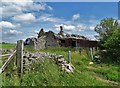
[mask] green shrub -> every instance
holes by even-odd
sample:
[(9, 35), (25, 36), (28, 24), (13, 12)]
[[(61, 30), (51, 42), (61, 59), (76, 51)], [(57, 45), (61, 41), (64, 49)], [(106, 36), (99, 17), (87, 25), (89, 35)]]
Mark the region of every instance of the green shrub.
[(112, 35), (105, 41), (104, 46), (106, 48), (107, 52), (107, 59), (108, 59), (114, 62), (118, 62), (119, 64), (120, 60), (120, 30), (119, 29), (117, 30), (118, 29), (114, 30)]
[(99, 41), (100, 39), (99, 43), (99, 47), (100, 51), (99, 53), (101, 57), (101, 61), (106, 62), (108, 62), (117, 63), (115, 62), (119, 63), (120, 59), (120, 53), (119, 55), (120, 49), (120, 28), (118, 28), (118, 24), (117, 20), (116, 20), (112, 18), (109, 18), (101, 20), (100, 25), (97, 25), (95, 28), (95, 30), (98, 34), (99, 32)]

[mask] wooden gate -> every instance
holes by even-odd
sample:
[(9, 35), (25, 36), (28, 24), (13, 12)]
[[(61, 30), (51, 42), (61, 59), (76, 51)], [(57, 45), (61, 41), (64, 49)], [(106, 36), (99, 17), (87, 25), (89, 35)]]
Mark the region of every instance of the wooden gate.
[(17, 45), (15, 51), (14, 50), (13, 54), (7, 54), (1, 55), (1, 57), (8, 56), (9, 56), (7, 60), (5, 62), (0, 69), (0, 74), (5, 71), (6, 67), (8, 67), (11, 60), (15, 57), (16, 57), (16, 61), (17, 71), (19, 75), (23, 73), (23, 50), (24, 44), (22, 40), (18, 40), (20, 41), (17, 41)]

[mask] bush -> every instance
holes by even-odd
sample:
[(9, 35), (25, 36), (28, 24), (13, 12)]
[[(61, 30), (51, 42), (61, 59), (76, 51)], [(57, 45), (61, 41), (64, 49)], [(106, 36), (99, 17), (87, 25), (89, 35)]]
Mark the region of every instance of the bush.
[(118, 63), (120, 59), (120, 53), (119, 55), (120, 47), (120, 29), (118, 28), (118, 24), (117, 20), (116, 20), (112, 18), (108, 18), (110, 19), (105, 19), (101, 20), (100, 25), (98, 25), (95, 27), (95, 31), (100, 34), (99, 35), (99, 37), (98, 35), (100, 41), (99, 42), (99, 47), (100, 51), (99, 53), (101, 57), (101, 61), (113, 62), (117, 62)]
[(119, 54), (120, 50), (120, 30), (119, 29), (115, 29), (112, 35), (113, 36), (111, 36), (107, 39), (103, 45), (105, 48), (107, 52), (107, 56), (109, 60), (116, 62), (118, 62), (119, 64), (120, 60), (120, 52)]

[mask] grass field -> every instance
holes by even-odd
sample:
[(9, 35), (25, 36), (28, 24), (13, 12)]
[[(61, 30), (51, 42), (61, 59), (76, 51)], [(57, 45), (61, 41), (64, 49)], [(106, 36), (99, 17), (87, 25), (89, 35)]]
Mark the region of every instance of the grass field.
[[(37, 61), (37, 63), (32, 65), (30, 72), (26, 71), (26, 73), (22, 75), (21, 79), (17, 76), (16, 67), (12, 65), (16, 63), (12, 62), (3, 74), (2, 73), (3, 86), (116, 86), (119, 81), (120, 83), (120, 79), (118, 79), (118, 65), (113, 64), (109, 64), (99, 63), (100, 64), (95, 63), (91, 65), (89, 63), (91, 60), (91, 58), (87, 49), (83, 49), (75, 51), (75, 49), (70, 48), (53, 47), (39, 51), (42, 52), (48, 52), (63, 55), (67, 61), (67, 56), (68, 50), (71, 50), (71, 62), (75, 68), (75, 69), (74, 73), (67, 73), (59, 69), (58, 65), (56, 65), (54, 61), (50, 59), (46, 59), (45, 61)], [(33, 50), (28, 47), (25, 49), (33, 52)], [(39, 52), (38, 50), (37, 52)], [(80, 52), (81, 50), (81, 54)]]
[(0, 48), (7, 49), (11, 49), (15, 48), (16, 44), (0, 44)]

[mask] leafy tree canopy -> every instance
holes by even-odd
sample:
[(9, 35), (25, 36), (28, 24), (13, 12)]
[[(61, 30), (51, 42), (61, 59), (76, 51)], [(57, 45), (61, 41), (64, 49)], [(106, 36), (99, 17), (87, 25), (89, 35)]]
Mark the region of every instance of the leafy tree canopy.
[[(95, 28), (95, 30), (98, 34), (99, 32), (99, 40), (100, 40), (99, 44), (100, 52), (99, 52), (103, 60), (109, 61), (118, 62), (120, 61), (120, 53), (119, 55), (120, 49), (120, 28), (118, 28), (118, 24), (117, 20), (116, 20), (112, 18), (109, 18), (101, 20), (100, 25), (97, 25)], [(103, 49), (107, 51), (108, 52), (102, 52)]]

